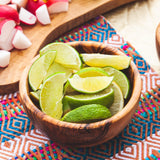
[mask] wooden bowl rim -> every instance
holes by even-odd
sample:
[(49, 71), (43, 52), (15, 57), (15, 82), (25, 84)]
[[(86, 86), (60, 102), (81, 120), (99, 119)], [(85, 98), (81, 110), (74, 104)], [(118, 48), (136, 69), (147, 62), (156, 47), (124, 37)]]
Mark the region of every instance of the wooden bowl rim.
[[(24, 98), (27, 103), (28, 104), (24, 104), (30, 111), (31, 112), (36, 112), (38, 117), (50, 124), (64, 128), (81, 129), (82, 129), (86, 128), (86, 124), (77, 123), (73, 123), (61, 121), (53, 118), (44, 113), (34, 105), (28, 94), (29, 88), (24, 87), (26, 84), (28, 87), (28, 74), (30, 67), (35, 60), (35, 59), (39, 57), (39, 55), (37, 55), (32, 61), (32, 62), (27, 65), (22, 75), (20, 81), (19, 87), (20, 95), (22, 101), (22, 105), (24, 102), (23, 100)], [(91, 129), (100, 128), (109, 123), (114, 123), (118, 121), (122, 118), (121, 117), (127, 116), (127, 115), (132, 109), (136, 104), (139, 99), (141, 92), (141, 78), (137, 68), (135, 64), (131, 61), (130, 67), (133, 68), (134, 73), (135, 77), (134, 86), (131, 96), (128, 102), (121, 111), (114, 115), (110, 118), (100, 121), (92, 123), (90, 123), (87, 125), (87, 129)], [(99, 42), (87, 41), (77, 41), (73, 42), (69, 42), (68, 44), (72, 45), (73, 44), (84, 44), (88, 46), (89, 45), (98, 45), (102, 47), (106, 47), (106, 46), (111, 49), (115, 48), (113, 49), (118, 53), (116, 54), (124, 55), (126, 55), (125, 54), (116, 48), (113, 47)], [(32, 106), (28, 108), (28, 105)], [(25, 82), (24, 80), (25, 78)]]

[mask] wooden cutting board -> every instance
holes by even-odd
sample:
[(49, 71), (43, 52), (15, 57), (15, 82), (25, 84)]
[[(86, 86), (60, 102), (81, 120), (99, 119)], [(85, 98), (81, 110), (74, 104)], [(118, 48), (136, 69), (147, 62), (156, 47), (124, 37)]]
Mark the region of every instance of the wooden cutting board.
[(137, 0), (72, 0), (69, 4), (69, 8), (68, 12), (53, 14), (51, 17), (51, 24), (49, 25), (44, 26), (37, 22), (36, 25), (32, 26), (25, 26), (23, 25), (22, 27), (26, 36), (30, 39), (32, 43), (31, 47), (25, 50), (18, 50), (14, 49), (11, 54), (10, 62), (8, 67), (4, 68), (5, 69), (0, 68), (0, 95), (5, 94), (12, 93), (19, 90), (18, 86), (21, 75), (25, 67), (33, 58), (43, 46), (51, 42), (66, 32), (88, 21), (97, 16), (127, 3), (132, 2)]

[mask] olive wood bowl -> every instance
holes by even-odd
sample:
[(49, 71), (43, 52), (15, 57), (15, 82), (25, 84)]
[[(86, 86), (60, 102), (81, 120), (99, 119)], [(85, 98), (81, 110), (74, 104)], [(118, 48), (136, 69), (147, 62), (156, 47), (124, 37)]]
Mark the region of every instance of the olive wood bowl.
[[(53, 118), (49, 116), (44, 113), (34, 104), (30, 98), (29, 94), (28, 73), (31, 66), (33, 62), (39, 55), (38, 55), (24, 70), (20, 80), (19, 89), (20, 93), (21, 101), (27, 114), (29, 118), (32, 122), (34, 126), (53, 141), (62, 145), (66, 145), (80, 147), (88, 147), (97, 145), (105, 142), (111, 139), (117, 135), (127, 126), (136, 110), (138, 105), (141, 92), (141, 78), (135, 64), (131, 61), (129, 68), (125, 70), (125, 73), (129, 79), (131, 86), (131, 92), (130, 96), (122, 110), (110, 118), (97, 122), (86, 124), (81, 124), (64, 122)], [(98, 53), (116, 55), (124, 55), (124, 53), (117, 49), (99, 42), (93, 42), (85, 41), (79, 42), (69, 42), (69, 44), (75, 48), (79, 53)]]

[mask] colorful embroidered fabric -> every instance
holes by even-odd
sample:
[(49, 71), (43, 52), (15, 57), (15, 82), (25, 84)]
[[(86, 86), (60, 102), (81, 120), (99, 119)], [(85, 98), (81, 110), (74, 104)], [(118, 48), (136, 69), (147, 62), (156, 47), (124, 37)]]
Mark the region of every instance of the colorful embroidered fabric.
[(124, 52), (128, 56), (130, 56), (136, 65), (141, 75), (142, 81), (142, 90), (138, 108), (127, 127), (115, 138), (103, 144), (94, 147), (84, 148), (70, 148), (62, 146), (51, 141), (33, 126), (26, 114), (20, 101), (19, 92), (2, 96), (0, 94), (0, 160), (16, 160), (20, 159), (29, 160), (68, 160), (72, 159), (83, 160), (91, 160), (95, 159), (100, 160), (108, 159), (119, 160), (139, 160), (143, 159), (148, 160), (154, 159), (160, 160), (160, 77), (140, 55), (132, 46), (121, 37), (104, 17), (100, 16), (91, 21), (58, 38), (56, 41), (66, 42), (71, 41), (98, 41), (116, 47)]

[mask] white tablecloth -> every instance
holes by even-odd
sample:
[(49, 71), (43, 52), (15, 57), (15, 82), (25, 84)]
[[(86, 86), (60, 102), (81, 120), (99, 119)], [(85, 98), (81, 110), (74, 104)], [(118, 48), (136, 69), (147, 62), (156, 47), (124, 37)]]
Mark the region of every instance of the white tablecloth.
[(115, 9), (109, 12), (108, 12), (104, 15), (106, 18), (113, 26), (121, 36), (132, 44), (140, 54), (151, 66), (155, 71), (160, 74), (160, 61), (159, 61), (156, 49), (155, 40), (155, 33), (158, 23), (160, 23), (160, 0), (147, 0), (145, 1), (137, 1), (123, 6)]

